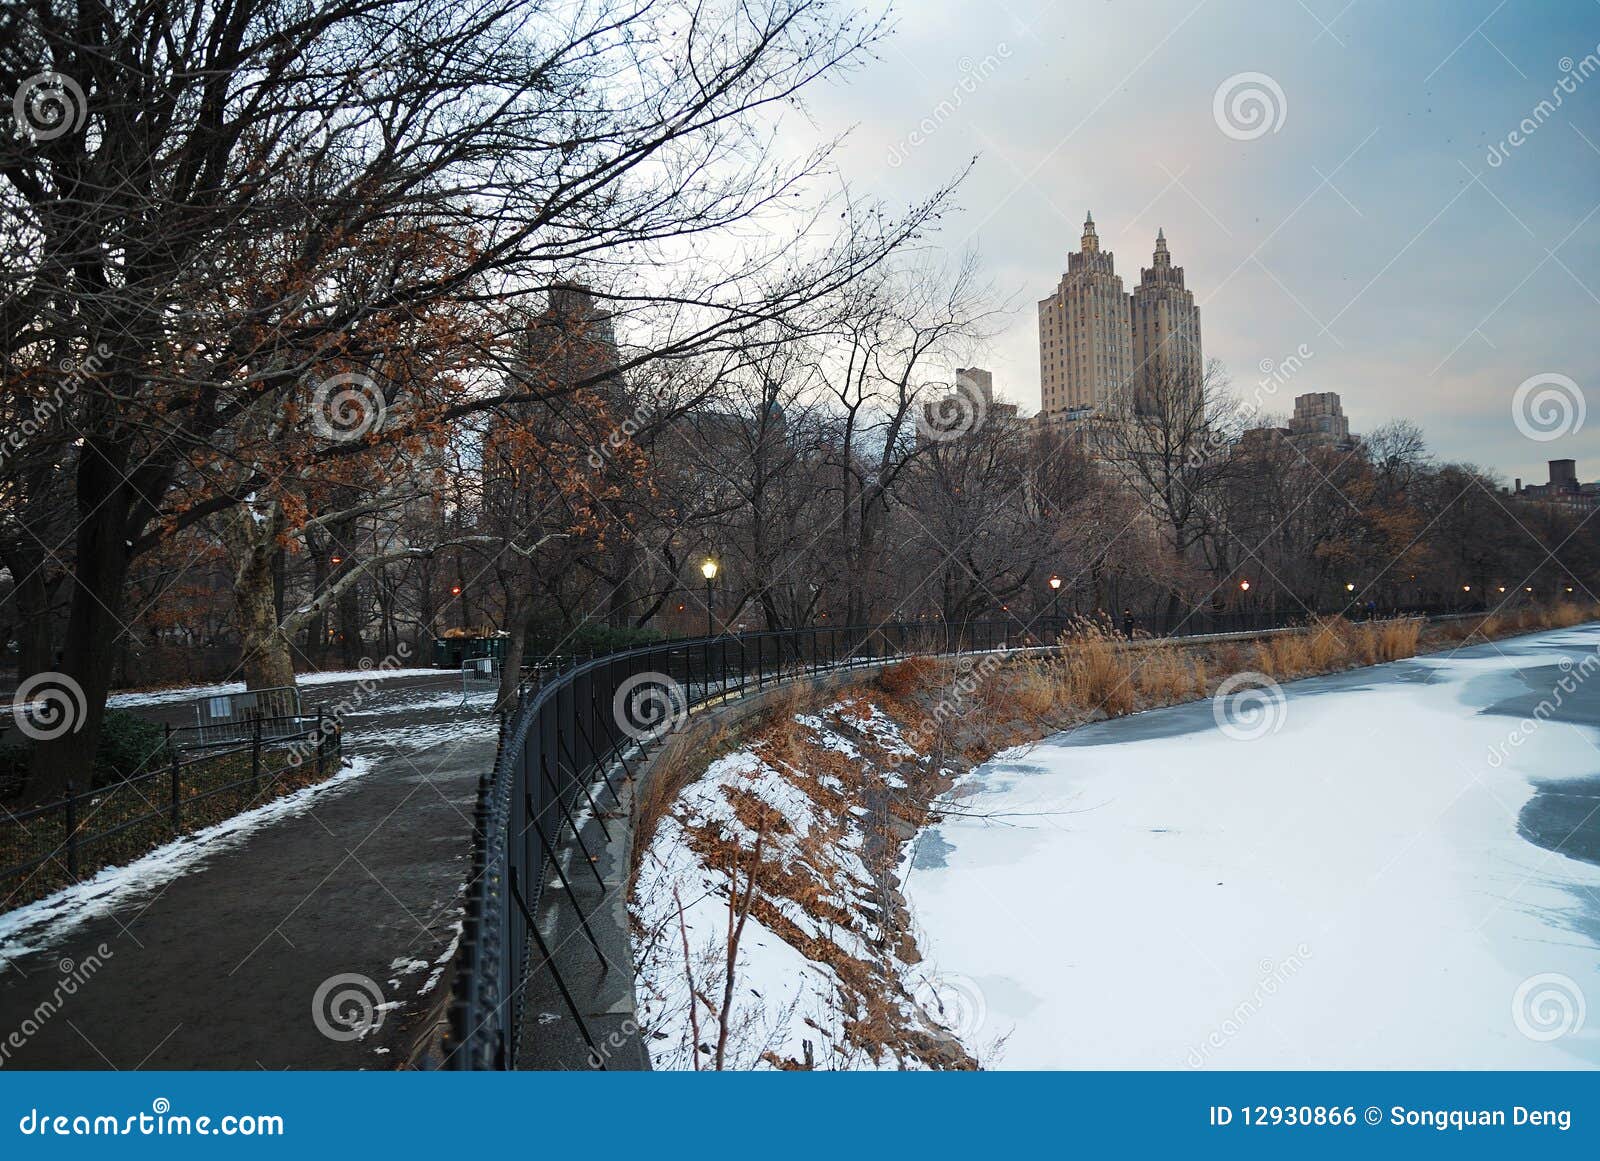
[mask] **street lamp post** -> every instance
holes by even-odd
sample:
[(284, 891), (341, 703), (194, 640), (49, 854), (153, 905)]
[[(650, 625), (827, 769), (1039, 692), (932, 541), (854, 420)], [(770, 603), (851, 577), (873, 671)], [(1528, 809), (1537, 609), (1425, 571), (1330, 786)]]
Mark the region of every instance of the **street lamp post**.
[(1052, 619), (1056, 624), (1059, 629), (1059, 614), (1058, 610), (1060, 589), (1063, 582), (1058, 575), (1052, 574), (1048, 582), (1049, 586), (1052, 591), (1051, 614)]
[(708, 638), (714, 635), (714, 627), (712, 606), (713, 594), (713, 583), (718, 570), (718, 565), (714, 558), (706, 557), (701, 566), (701, 570), (706, 586), (706, 622), (707, 630), (706, 634)]

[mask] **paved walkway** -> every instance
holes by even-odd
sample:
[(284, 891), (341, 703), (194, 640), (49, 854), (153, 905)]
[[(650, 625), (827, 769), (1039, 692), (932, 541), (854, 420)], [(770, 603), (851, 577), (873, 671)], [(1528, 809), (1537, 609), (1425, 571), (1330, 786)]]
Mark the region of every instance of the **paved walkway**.
[[(66, 930), (20, 933), (23, 943), (46, 945), (0, 963), (0, 1066), (15, 1068), (318, 1068), (396, 1067), (446, 983), (435, 969), (448, 962), (460, 914), (459, 890), (468, 865), (471, 814), (477, 778), (494, 758), (493, 721), (483, 708), (450, 710), (443, 697), (412, 687), (389, 692), (396, 704), (350, 718), (346, 751), (374, 762), (364, 775), (327, 788), (302, 813), (267, 824), (188, 872)], [(364, 1005), (375, 1006), (382, 1022), (358, 1039), (340, 1039)], [(74, 983), (103, 944), (111, 954), (80, 983)], [(331, 1016), (313, 1012), (319, 988), (332, 979), (321, 1008)], [(6, 1043), (14, 1029), (22, 1035), (21, 1048)]]

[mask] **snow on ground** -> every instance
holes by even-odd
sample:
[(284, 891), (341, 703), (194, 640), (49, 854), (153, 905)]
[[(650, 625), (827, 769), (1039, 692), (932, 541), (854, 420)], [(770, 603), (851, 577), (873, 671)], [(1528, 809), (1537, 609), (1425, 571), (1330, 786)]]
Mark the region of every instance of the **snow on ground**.
[(980, 998), (977, 1040), (1008, 1034), (1002, 1068), (1556, 1068), (1600, 1065), (1600, 867), (1535, 845), (1519, 834), (1519, 819), (1536, 786), (1579, 797), (1572, 820), (1598, 829), (1600, 801), (1600, 671), (1562, 700), (1568, 721), (1524, 721), (1558, 681), (1593, 667), (1600, 629), (1586, 627), (1288, 685), (1282, 727), (1250, 741), (1219, 730), (1211, 701), (1105, 722), (1001, 755), (974, 771), (955, 792), (961, 814), (921, 834), (907, 890), (930, 963)]
[(498, 691), (491, 688), (475, 688), (467, 692), (465, 701), (458, 683), (444, 692), (423, 691), (411, 696), (401, 696), (397, 693), (376, 692), (371, 697), (357, 702), (352, 698), (352, 707), (343, 712), (343, 721), (354, 722), (364, 718), (397, 714), (415, 714), (455, 710), (467, 706), (481, 712), (493, 709)]
[(332, 777), (170, 842), (123, 866), (104, 869), (91, 878), (35, 902), (0, 915), (0, 971), (6, 970), (13, 959), (48, 947), (82, 923), (148, 897), (176, 877), (201, 867), (210, 859), (242, 844), (257, 830), (282, 820), (298, 817), (329, 795), (348, 787), (372, 768), (373, 759), (358, 756)]
[[(735, 800), (762, 802), (784, 821), (762, 834), (763, 860), (801, 887), (761, 896), (793, 930), (786, 938), (750, 914), (738, 946), (728, 1068), (770, 1066), (769, 1053), (796, 1062), (804, 1060), (808, 1041), (819, 1068), (921, 1067), (921, 1061), (885, 1053), (876, 1065), (867, 1053), (845, 1041), (846, 1018), (838, 969), (795, 944), (827, 944), (852, 960), (881, 966), (910, 995), (917, 995), (917, 969), (876, 948), (880, 899), (865, 859), (864, 807), (829, 808), (825, 803), (858, 802), (834, 774), (790, 768), (760, 745), (725, 755), (683, 791), (657, 829), (643, 858), (632, 898), (640, 1017), (656, 1068), (693, 1068), (689, 982), (716, 1003), (696, 1006), (701, 1044), (716, 1043), (729, 925), (729, 872), (722, 858), (703, 859), (690, 832), (742, 847), (747, 861), (757, 834), (735, 811)], [(796, 715), (813, 747), (859, 760), (864, 782), (888, 785), (857, 747), (862, 734), (886, 753), (910, 755), (893, 720), (875, 709), (838, 703), (812, 715)], [(884, 994), (880, 1002), (899, 1006), (904, 1025), (927, 1026), (931, 1019), (904, 999)], [(817, 918), (823, 913), (850, 915), (849, 926)], [(854, 740), (839, 732), (840, 725), (859, 734)], [(812, 901), (803, 908), (796, 894)]]
[[(109, 708), (126, 709), (195, 700), (199, 698), (244, 693), (246, 685), (241, 681), (112, 694), (106, 701)], [(458, 671), (429, 668), (380, 669), (376, 668), (296, 674), (296, 685), (303, 687), (368, 680), (379, 682), (395, 678), (415, 678), (433, 676), (453, 681), (459, 686), (460, 679)]]

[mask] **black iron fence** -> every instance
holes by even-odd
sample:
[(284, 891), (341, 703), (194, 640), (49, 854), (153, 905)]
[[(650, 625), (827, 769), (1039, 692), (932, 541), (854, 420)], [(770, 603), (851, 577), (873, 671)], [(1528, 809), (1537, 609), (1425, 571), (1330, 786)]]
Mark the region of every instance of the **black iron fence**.
[[(628, 771), (630, 756), (682, 723), (692, 708), (808, 674), (824, 673), (914, 654), (951, 654), (1046, 646), (1079, 621), (1065, 616), (973, 622), (898, 622), (869, 627), (818, 627), (673, 641), (637, 647), (576, 664), (546, 680), (528, 682), (504, 725), (495, 767), (481, 779), (474, 822), (475, 838), (445, 1051), (446, 1068), (501, 1069), (515, 1066), (523, 992), (532, 956), (550, 957), (534, 920), (547, 875), (566, 877), (555, 851), (568, 841), (581, 845), (581, 816), (621, 802), (610, 773)], [(1242, 611), (1201, 610), (1163, 616), (1100, 615), (1099, 622), (1113, 633), (1192, 636), (1267, 630), (1305, 619), (1263, 609)], [(573, 860), (574, 874), (588, 874), (593, 863), (584, 857)]]
[[(286, 786), (318, 782), (338, 770), (342, 760), (342, 732), (336, 716), (319, 711), (314, 717), (254, 718), (247, 738), (222, 749), (202, 739), (200, 727), (171, 729), (140, 773), (81, 791), (69, 783), (61, 798), (15, 812), (0, 808), (0, 912), (46, 895), (59, 888), (138, 857), (183, 834), (213, 824), (278, 796)], [(203, 744), (204, 753), (191, 753), (185, 743)]]

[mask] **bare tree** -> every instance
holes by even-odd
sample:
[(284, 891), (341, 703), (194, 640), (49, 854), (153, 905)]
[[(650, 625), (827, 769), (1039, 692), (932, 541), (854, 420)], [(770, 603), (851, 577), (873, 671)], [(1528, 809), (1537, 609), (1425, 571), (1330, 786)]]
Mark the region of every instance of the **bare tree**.
[[(317, 0), (157, 0), (153, 3), (19, 8), (0, 48), (0, 88), (33, 95), (0, 124), (0, 199), (6, 223), (0, 317), (7, 375), (104, 350), (103, 365), (70, 400), (73, 452), (53, 451), (73, 473), (77, 519), (70, 538), (45, 541), (71, 563), (72, 587), (60, 668), (87, 696), (83, 726), (37, 748), (30, 795), (54, 795), (95, 749), (131, 561), (168, 537), (241, 503), (272, 480), (253, 472), (204, 497), (181, 486), (195, 459), (269, 396), (288, 400), (302, 459), (327, 462), (499, 404), (536, 400), (540, 391), (488, 390), (473, 376), (391, 374), (383, 364), (460, 363), (464, 346), (491, 362), (500, 351), (472, 316), (580, 264), (615, 266), (619, 301), (666, 303), (656, 335), (637, 362), (695, 352), (852, 282), (921, 229), (943, 195), (900, 216), (864, 211), (838, 241), (807, 246), (805, 228), (781, 218), (801, 183), (826, 163), (827, 149), (789, 163), (773, 154), (754, 124), (819, 77), (854, 66), (886, 31), (882, 22), (837, 16), (822, 0), (553, 6), (534, 0)], [(753, 216), (775, 226), (772, 242), (668, 284), (621, 289), (622, 277)], [(331, 373), (381, 381), (385, 424), (317, 441)]]

